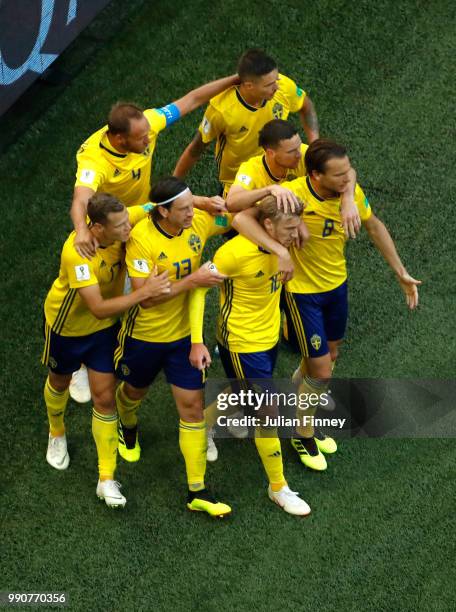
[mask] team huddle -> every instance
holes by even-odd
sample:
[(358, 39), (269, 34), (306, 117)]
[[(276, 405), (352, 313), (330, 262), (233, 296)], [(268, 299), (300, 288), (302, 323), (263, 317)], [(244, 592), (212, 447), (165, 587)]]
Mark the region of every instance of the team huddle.
[[(179, 444), (187, 472), (187, 508), (221, 518), (231, 512), (230, 506), (211, 495), (205, 484), (206, 461), (218, 459), (214, 438), (214, 411), (204, 406), (204, 385), (211, 356), (203, 341), (204, 302), (207, 290), (219, 286), (220, 302), (217, 329), (218, 351), (227, 377), (241, 382), (251, 379), (272, 380), (277, 357), (283, 312), (288, 339), (300, 349), (301, 361), (292, 378), (300, 393), (323, 394), (327, 389), (346, 328), (348, 308), (345, 242), (363, 227), (395, 274), (411, 309), (418, 305), (418, 282), (407, 273), (386, 227), (373, 213), (343, 145), (320, 137), (316, 112), (308, 95), (291, 79), (279, 73), (276, 62), (261, 50), (248, 49), (239, 60), (237, 75), (203, 85), (164, 107), (144, 110), (131, 103), (118, 103), (111, 109), (107, 125), (90, 136), (77, 152), (77, 172), (71, 213), (74, 229), (63, 246), (59, 274), (45, 300), (45, 343), (42, 361), (48, 368), (44, 397), (49, 421), (48, 464), (62, 471), (70, 465), (63, 417), (70, 394), (78, 401), (93, 401), (92, 430), (97, 450), (99, 478), (95, 494), (110, 507), (124, 507), (126, 500), (115, 477), (117, 455), (130, 462), (139, 461), (141, 453), (137, 413), (157, 374), (162, 370), (171, 389), (179, 416)], [(271, 406), (255, 430), (255, 444), (267, 476), (269, 498), (288, 513), (305, 517), (311, 507), (287, 485), (278, 431), (267, 424)], [(203, 104), (208, 104), (198, 131), (177, 162), (172, 176), (158, 181), (151, 190), (152, 159), (158, 134), (183, 116)], [(337, 452), (337, 442), (315, 429), (308, 417), (296, 426), (291, 443), (304, 466), (319, 471), (327, 468), (325, 455)], [(213, 196), (194, 195), (183, 179), (213, 140), (221, 194)], [(226, 237), (211, 262), (200, 262), (206, 242), (218, 234)], [(309, 144), (302, 144), (298, 129), (287, 120), (289, 113), (297, 113)]]

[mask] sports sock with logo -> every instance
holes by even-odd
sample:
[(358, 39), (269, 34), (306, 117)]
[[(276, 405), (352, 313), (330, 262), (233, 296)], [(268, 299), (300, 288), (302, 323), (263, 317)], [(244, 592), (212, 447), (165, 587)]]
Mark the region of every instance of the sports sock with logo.
[(283, 464), (280, 439), (278, 438), (276, 429), (269, 428), (256, 427), (255, 432), (255, 444), (268, 478), (270, 484), (273, 491), (278, 491), (287, 484), (283, 471)]
[(141, 403), (141, 400), (133, 400), (128, 397), (125, 391), (123, 382), (117, 387), (116, 394), (116, 403), (119, 416), (122, 424), (127, 428), (134, 428), (137, 424), (137, 411)]
[(191, 423), (179, 420), (179, 446), (185, 461), (188, 485), (189, 491), (198, 491), (205, 488), (204, 479), (206, 468), (206, 453), (207, 449), (206, 430), (206, 423), (204, 420), (200, 422)]
[(92, 432), (97, 447), (99, 474), (100, 480), (113, 480), (116, 466), (118, 438), (117, 427), (117, 414), (102, 414), (98, 412), (93, 407), (92, 416)]
[(44, 398), (46, 406), (50, 429), (50, 434), (54, 437), (61, 436), (65, 433), (64, 416), (65, 411), (69, 396), (69, 390), (59, 391), (55, 390), (51, 385), (48, 377), (46, 380), (44, 388)]

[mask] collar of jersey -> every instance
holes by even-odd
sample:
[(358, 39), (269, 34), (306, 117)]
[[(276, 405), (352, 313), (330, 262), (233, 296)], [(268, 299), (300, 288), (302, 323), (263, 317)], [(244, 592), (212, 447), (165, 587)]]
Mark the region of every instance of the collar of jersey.
[(157, 230), (168, 239), (172, 239), (176, 237), (181, 235), (183, 231), (183, 229), (181, 229), (179, 233), (177, 235), (173, 235), (169, 234), (163, 230), (163, 229), (153, 218), (153, 223)]
[[(119, 158), (123, 158), (127, 157), (127, 154), (123, 154), (113, 151), (107, 147), (100, 141), (99, 146), (101, 148), (109, 153), (109, 154)], [(107, 134), (106, 137), (107, 139)]]
[(238, 88), (235, 89), (236, 95), (238, 100), (244, 107), (253, 112), (255, 112), (266, 105), (267, 101), (268, 100), (263, 100), (261, 107), (255, 107), (248, 104), (242, 97), (238, 89)]
[(325, 199), (318, 195), (314, 189), (313, 188), (309, 176), (306, 176), (306, 183), (310, 192), (311, 192), (312, 196), (316, 198), (318, 201), (323, 202), (325, 201)]
[(270, 170), (268, 166), (264, 154), (262, 158), (263, 165), (267, 173), (272, 180), (276, 182), (280, 182), (281, 180), (281, 179), (274, 176)]

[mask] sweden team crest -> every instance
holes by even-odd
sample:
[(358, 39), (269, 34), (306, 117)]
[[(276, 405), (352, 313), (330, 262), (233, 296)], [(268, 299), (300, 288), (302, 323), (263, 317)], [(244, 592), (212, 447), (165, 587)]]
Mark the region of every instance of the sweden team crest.
[(48, 363), (51, 368), (55, 369), (57, 366), (57, 362), (51, 355), (48, 360)]
[(201, 240), (199, 236), (195, 234), (191, 234), (188, 240), (188, 244), (194, 253), (199, 254), (201, 252), (202, 248)]
[(321, 346), (321, 338), (319, 335), (315, 334), (313, 334), (310, 340), (312, 346), (317, 352)]
[(275, 103), (273, 107), (272, 112), (275, 119), (281, 119), (282, 117), (283, 112), (283, 108), (282, 104), (278, 103)]
[(121, 370), (123, 375), (126, 376), (130, 375), (130, 371), (129, 367), (125, 364), (122, 364), (121, 366)]

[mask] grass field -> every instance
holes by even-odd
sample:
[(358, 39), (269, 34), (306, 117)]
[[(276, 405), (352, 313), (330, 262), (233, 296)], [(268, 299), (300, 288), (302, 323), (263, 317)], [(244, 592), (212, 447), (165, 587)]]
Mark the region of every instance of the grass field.
[[(69, 404), (67, 420), (71, 466), (64, 474), (53, 471), (45, 461), (47, 421), (41, 394), (46, 373), (39, 364), (43, 300), (58, 270), (60, 248), (72, 225), (68, 215), (74, 180), (75, 152), (84, 138), (103, 124), (110, 105), (118, 99), (133, 100), (147, 107), (166, 104), (196, 85), (234, 71), (237, 57), (247, 46), (265, 47), (279, 62), (280, 68), (310, 93), (318, 111), (322, 134), (344, 141), (373, 208), (390, 229), (409, 272), (423, 281), (419, 311), (409, 314), (394, 277), (364, 235), (349, 246), (351, 324), (336, 374), (342, 377), (453, 379), (456, 350), (454, 268), (455, 129), (450, 103), (455, 96), (452, 56), (454, 8), (450, 0), (353, 2), (339, 0), (246, 2), (195, 0), (175, 5), (160, 1), (136, 3), (122, 29), (97, 52), (63, 92), (0, 159), (4, 277), (2, 299), (2, 461), (1, 465), (2, 561), (1, 591), (67, 591), (73, 610), (267, 610), (384, 611), (453, 611), (456, 579), (454, 567), (454, 439), (346, 440), (324, 474), (305, 472), (284, 442), (287, 478), (312, 506), (313, 514), (304, 521), (286, 515), (267, 500), (265, 478), (252, 441), (221, 440), (219, 461), (208, 468), (209, 480), (235, 508), (231, 519), (220, 523), (186, 512), (183, 462), (177, 448), (176, 411), (165, 383), (159, 380), (140, 412), (144, 457), (138, 465), (119, 464), (118, 475), (129, 501), (124, 511), (116, 513), (96, 502), (96, 452), (90, 435), (90, 408)], [(203, 114), (199, 110), (160, 135), (154, 159), (154, 177), (170, 173)], [(188, 178), (195, 193), (217, 192), (214, 160), (208, 154)], [(286, 350), (280, 356), (277, 374), (288, 377), (297, 358)], [(207, 313), (207, 334), (213, 346), (214, 299)], [(102, 14), (94, 28), (109, 29), (109, 19)], [(66, 62), (85, 51), (75, 42)], [(217, 362), (211, 375), (222, 375)], [(113, 0), (110, 11), (124, 3)]]

